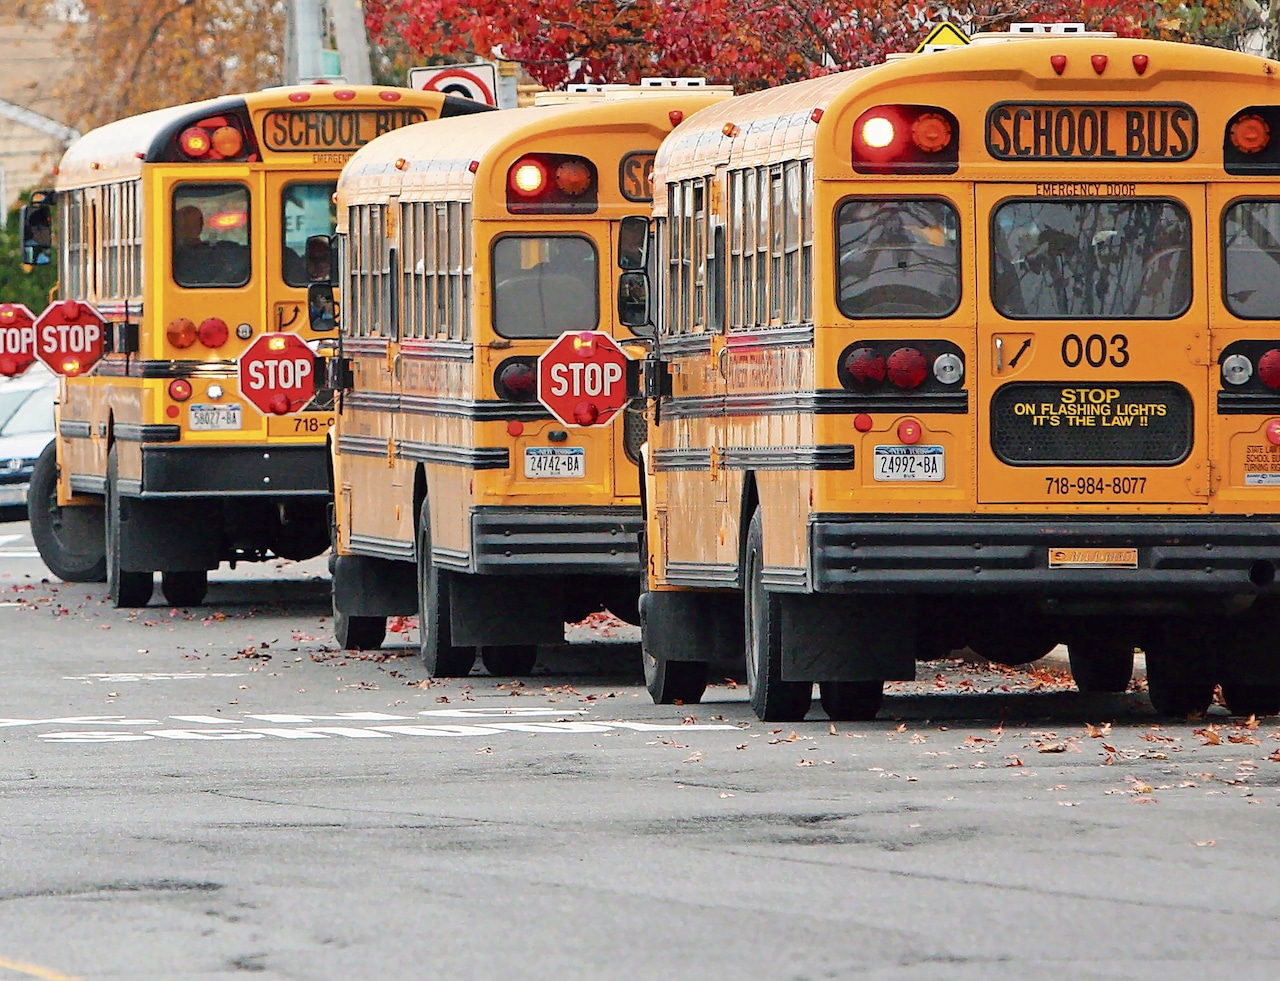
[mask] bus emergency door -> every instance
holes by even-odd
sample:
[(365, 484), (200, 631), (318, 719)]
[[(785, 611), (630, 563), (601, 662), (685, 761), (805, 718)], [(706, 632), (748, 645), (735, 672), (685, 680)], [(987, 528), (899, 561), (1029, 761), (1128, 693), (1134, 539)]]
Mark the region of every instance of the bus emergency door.
[(1145, 504), (1205, 506), (1209, 493), (1209, 276), (1206, 259), (1207, 228), (1204, 186), (1083, 182), (1063, 184), (981, 184), (976, 189), (978, 309), (976, 390), (978, 411), (978, 499), (982, 504), (1097, 505), (1123, 509)]

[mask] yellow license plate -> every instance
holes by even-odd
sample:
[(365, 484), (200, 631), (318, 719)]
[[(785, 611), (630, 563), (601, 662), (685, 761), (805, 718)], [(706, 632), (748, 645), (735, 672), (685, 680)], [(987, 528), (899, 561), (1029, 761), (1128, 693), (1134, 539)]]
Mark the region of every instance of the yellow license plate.
[(1136, 569), (1138, 565), (1138, 548), (1050, 548), (1048, 552), (1048, 563), (1050, 568), (1127, 568)]
[(298, 438), (311, 437), (322, 437), (334, 423), (334, 414), (330, 412), (306, 412), (293, 415), (279, 416), (269, 416), (267, 420), (268, 437)]

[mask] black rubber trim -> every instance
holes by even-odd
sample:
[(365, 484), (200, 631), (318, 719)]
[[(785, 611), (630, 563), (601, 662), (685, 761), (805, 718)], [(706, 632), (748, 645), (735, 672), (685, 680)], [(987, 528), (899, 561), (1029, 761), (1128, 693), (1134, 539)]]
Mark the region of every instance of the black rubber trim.
[(202, 496), (254, 496), (269, 497), (292, 496), (330, 496), (325, 448), (321, 445), (307, 446), (254, 445), (250, 446), (161, 446), (142, 445), (141, 497), (148, 498)]
[(738, 586), (739, 570), (736, 565), (728, 564), (669, 560), (665, 566), (664, 581), (671, 585), (716, 588), (733, 588)]
[(181, 426), (174, 424), (151, 424), (117, 423), (113, 427), (112, 431), (116, 439), (128, 442), (157, 443), (175, 443), (180, 441), (182, 433)]
[(865, 395), (837, 389), (812, 392), (746, 393), (732, 393), (722, 396), (663, 397), (661, 412), (667, 418), (748, 417), (762, 415), (799, 414), (836, 415), (841, 414), (872, 413), (966, 414), (970, 411), (968, 390), (910, 395), (901, 393), (887, 393), (883, 395)]
[(510, 450), (506, 447), (464, 447), (404, 440), (397, 443), (397, 456), (402, 459), (417, 462), (433, 463), (464, 467), (476, 470), (505, 469), (510, 468)]
[(497, 421), (518, 419), (524, 421), (550, 420), (552, 416), (540, 403), (518, 403), (499, 400), (472, 400), (439, 396), (411, 395), (398, 395), (394, 393), (351, 391), (344, 395), (344, 405), (347, 409), (462, 418), (477, 421)]
[(642, 568), (638, 548), (643, 519), (640, 507), (615, 506), (611, 507), (481, 507), (473, 509), (471, 533), (474, 572), (493, 574), (550, 574), (561, 573), (619, 575), (638, 575)]
[(854, 468), (854, 456), (855, 448), (851, 445), (824, 445), (818, 446), (766, 447), (725, 447), (720, 450), (721, 467), (730, 470), (767, 470), (790, 471), (813, 470), (850, 470)]
[(411, 541), (407, 542), (396, 539), (390, 539), (377, 536), (363, 535), (352, 533), (349, 543), (350, 552), (398, 561), (415, 561), (415, 544)]
[[(1064, 593), (1274, 593), (1280, 591), (1280, 582), (1267, 580), (1280, 564), (1280, 516), (1237, 518), (1146, 518), (1129, 515), (1109, 519), (996, 515), (977, 518), (954, 515), (919, 516), (816, 514), (809, 521), (811, 587), (817, 592), (1030, 593), (1053, 595)], [(1050, 548), (1128, 548), (1138, 548), (1138, 568), (1048, 568)], [(1260, 587), (1250, 579), (1251, 569), (1260, 573)]]
[(60, 436), (68, 438), (92, 438), (93, 423), (89, 421), (64, 419), (59, 421), (58, 432)]
[(652, 464), (655, 472), (704, 471), (710, 469), (711, 453), (708, 448), (660, 448), (651, 451)]
[(207, 361), (140, 360), (135, 358), (105, 358), (96, 365), (95, 374), (112, 377), (155, 378), (235, 378), (238, 374), (238, 363), (230, 360)]
[(106, 487), (106, 480), (104, 476), (85, 474), (71, 474), (70, 479), (71, 488), (73, 492), (100, 495), (105, 495)]
[(1280, 414), (1280, 394), (1243, 393), (1220, 391), (1217, 396), (1217, 411), (1219, 415), (1271, 415)]

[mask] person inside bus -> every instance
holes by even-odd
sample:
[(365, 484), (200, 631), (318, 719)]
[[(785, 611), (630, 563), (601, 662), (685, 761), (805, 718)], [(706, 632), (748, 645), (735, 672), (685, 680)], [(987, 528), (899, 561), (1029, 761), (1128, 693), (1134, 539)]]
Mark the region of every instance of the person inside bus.
[(202, 238), (204, 219), (200, 209), (192, 205), (185, 205), (175, 210), (173, 224), (173, 268), (175, 280), (183, 286), (204, 285), (209, 275), (210, 247)]

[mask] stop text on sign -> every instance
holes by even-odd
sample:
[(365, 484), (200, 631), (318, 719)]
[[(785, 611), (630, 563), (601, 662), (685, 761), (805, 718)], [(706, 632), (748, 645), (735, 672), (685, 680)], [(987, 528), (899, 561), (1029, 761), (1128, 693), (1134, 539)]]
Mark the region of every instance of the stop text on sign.
[(314, 371), (311, 358), (296, 358), (292, 359), (257, 361), (247, 364), (248, 387), (255, 390), (295, 389), (304, 386)]
[(614, 363), (577, 362), (555, 364), (550, 367), (550, 393), (555, 396), (579, 397), (584, 396), (592, 397), (596, 396), (607, 397), (613, 395), (613, 386), (623, 380), (624, 370), (620, 364)]
[(989, 109), (986, 119), (986, 147), (992, 157), (1002, 160), (1039, 160), (1182, 161), (1192, 156), (1198, 144), (1198, 120), (1192, 107), (1181, 103), (1087, 104), (1035, 102), (1031, 103), (998, 103)]
[(41, 327), (39, 337), (39, 350), (42, 354), (50, 356), (60, 353), (81, 354), (90, 353), (96, 350), (103, 340), (103, 331), (101, 325), (94, 323), (80, 324), (46, 324)]

